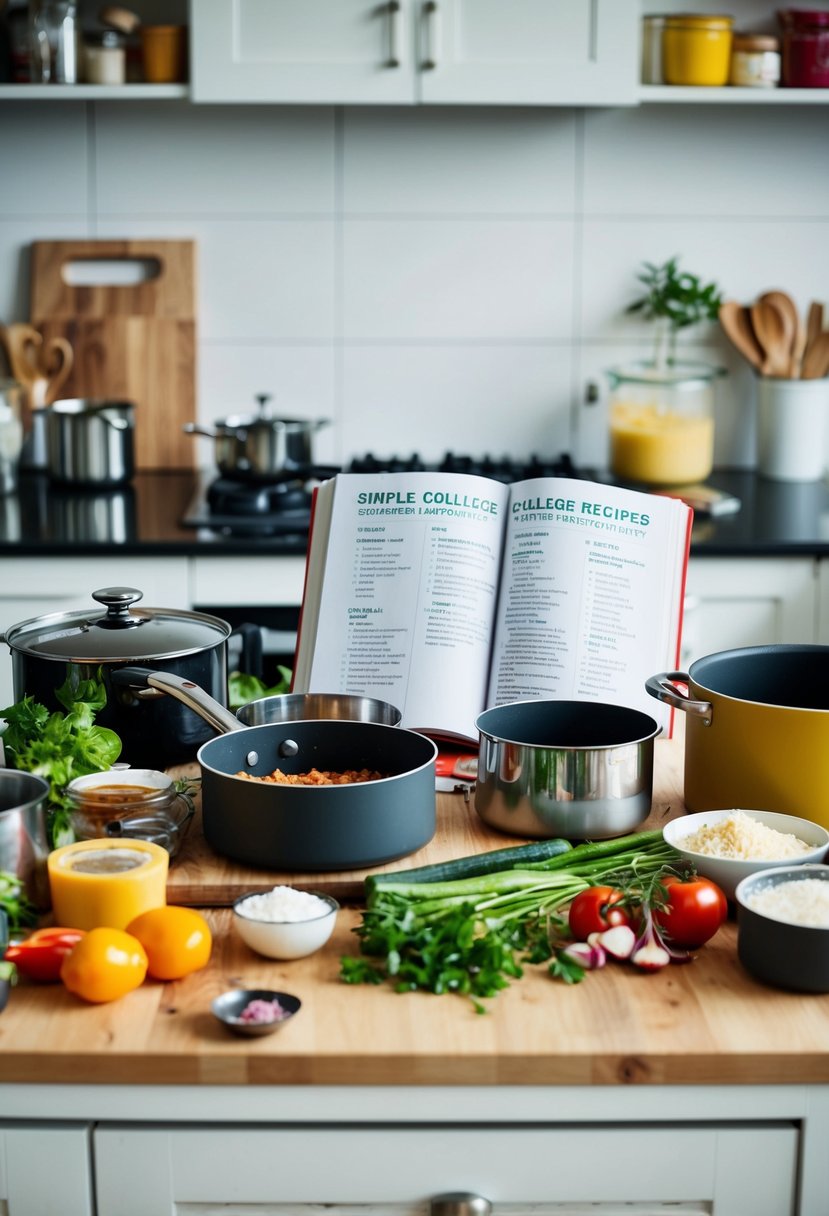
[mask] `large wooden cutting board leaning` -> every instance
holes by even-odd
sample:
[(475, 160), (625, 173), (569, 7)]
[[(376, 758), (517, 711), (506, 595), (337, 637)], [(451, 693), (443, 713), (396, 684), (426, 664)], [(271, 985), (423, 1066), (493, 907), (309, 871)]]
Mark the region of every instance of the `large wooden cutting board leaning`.
[[(195, 463), (195, 444), (181, 427), (196, 417), (195, 357), (196, 343), (195, 241), (186, 240), (33, 241), (31, 263), (31, 322), (42, 334), (45, 343), (54, 337), (67, 338), (75, 354), (72, 371), (61, 396), (132, 401), (135, 405), (135, 456), (138, 469), (192, 468)], [(100, 282), (90, 280), (99, 263), (124, 263), (123, 267), (108, 267)], [(147, 270), (148, 278), (133, 274), (133, 269)]]

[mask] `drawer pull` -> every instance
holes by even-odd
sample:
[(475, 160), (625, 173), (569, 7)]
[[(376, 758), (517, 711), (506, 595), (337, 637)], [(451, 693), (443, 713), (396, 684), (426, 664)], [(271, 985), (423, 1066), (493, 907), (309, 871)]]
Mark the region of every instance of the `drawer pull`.
[(492, 1209), (492, 1203), (482, 1196), (471, 1193), (459, 1192), (445, 1194), (433, 1197), (430, 1204), (430, 1216), (490, 1216)]

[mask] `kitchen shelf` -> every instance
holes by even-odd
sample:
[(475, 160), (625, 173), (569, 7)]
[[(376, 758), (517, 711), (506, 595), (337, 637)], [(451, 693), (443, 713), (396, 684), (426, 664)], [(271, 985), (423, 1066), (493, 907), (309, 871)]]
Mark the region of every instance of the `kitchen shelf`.
[(724, 87), (693, 87), (650, 85), (641, 85), (638, 92), (639, 103), (747, 104), (800, 105), (829, 104), (829, 89), (805, 88), (773, 88), (728, 86)]
[(114, 86), (88, 84), (68, 85), (0, 84), (0, 100), (49, 101), (85, 101), (120, 100), (131, 101), (149, 99), (155, 100), (184, 99), (189, 97), (190, 89), (188, 84), (158, 84), (137, 83)]

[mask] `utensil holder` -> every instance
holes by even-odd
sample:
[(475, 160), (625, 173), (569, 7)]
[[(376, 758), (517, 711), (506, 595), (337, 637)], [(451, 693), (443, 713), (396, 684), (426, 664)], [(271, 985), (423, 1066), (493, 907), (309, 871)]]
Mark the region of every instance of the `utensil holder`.
[(757, 469), (762, 476), (781, 481), (817, 481), (823, 477), (826, 467), (825, 449), (829, 411), (829, 379), (805, 380), (763, 377), (758, 380), (757, 395)]

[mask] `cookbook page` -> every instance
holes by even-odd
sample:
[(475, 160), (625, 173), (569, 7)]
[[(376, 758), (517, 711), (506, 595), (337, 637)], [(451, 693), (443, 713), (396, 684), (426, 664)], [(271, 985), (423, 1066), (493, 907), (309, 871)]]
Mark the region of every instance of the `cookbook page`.
[(422, 472), (391, 474), (340, 474), (318, 490), (301, 624), (294, 687), (297, 691), (346, 692), (379, 698), (400, 708), (404, 727), (477, 741), (475, 721), (484, 704), (497, 596), (503, 529), (509, 497), (509, 487), (477, 476)]
[(513, 484), (504, 550), (503, 570), (488, 705), (535, 698), (584, 700), (620, 704), (647, 713), (669, 731), (672, 717), (668, 708), (645, 692), (646, 678), (677, 666), (692, 511), (681, 501), (574, 479), (539, 479)]

